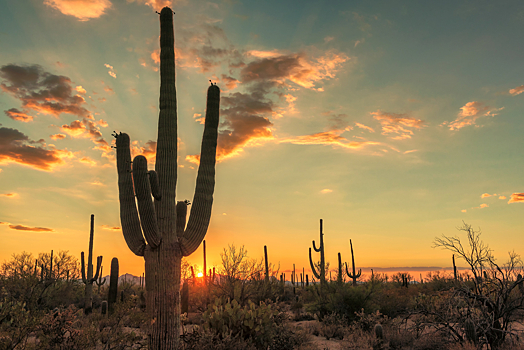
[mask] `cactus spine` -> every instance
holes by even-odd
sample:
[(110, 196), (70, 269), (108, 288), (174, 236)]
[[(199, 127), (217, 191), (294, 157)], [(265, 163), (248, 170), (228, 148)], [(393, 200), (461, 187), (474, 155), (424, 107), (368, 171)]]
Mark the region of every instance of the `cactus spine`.
[[(182, 257), (191, 255), (199, 246), (205, 236), (210, 221), (215, 180), (215, 168), (219, 112), (220, 89), (216, 85), (212, 85), (208, 88), (205, 124), (200, 160), (193, 203), (193, 208), (186, 227), (186, 216), (178, 213), (187, 211), (187, 203), (175, 201), (177, 174), (177, 113), (175, 72), (173, 10), (165, 6), (160, 13), (160, 78), (161, 82), (160, 89), (158, 133), (155, 171), (148, 171), (146, 158), (142, 156), (134, 157), (131, 170), (130, 139), (127, 134), (116, 134), (117, 160), (121, 223), (124, 237), (131, 251), (145, 260), (146, 306), (152, 325), (149, 331), (149, 350), (178, 348), (181, 325), (180, 318), (180, 299), (181, 261)], [(154, 204), (150, 196), (154, 196)]]
[(111, 263), (110, 278), (108, 294), (108, 308), (110, 313), (112, 313), (114, 309), (114, 305), (117, 301), (118, 289), (119, 267), (118, 259), (116, 257), (112, 259)]
[(98, 279), (101, 266), (102, 262), (102, 256), (98, 256), (97, 259), (96, 273), (93, 273), (93, 252), (94, 230), (94, 216), (92, 213), (90, 223), (90, 227), (89, 250), (88, 255), (87, 270), (85, 264), (84, 252), (81, 252), (81, 266), (82, 280), (85, 285), (84, 312), (86, 314), (90, 314), (92, 311), (92, 303), (93, 297), (92, 293), (93, 283)]
[(312, 242), (313, 248), (316, 252), (320, 252), (320, 258), (321, 258), (319, 267), (320, 271), (316, 271), (314, 263), (312, 259), (311, 250), (311, 246), (309, 249), (309, 259), (313, 275), (320, 280), (322, 286), (326, 285), (325, 274), (325, 262), (324, 247), (323, 234), (324, 236), (323, 229), (323, 221), (324, 220), (320, 219), (320, 244), (317, 250), (314, 239)]
[(349, 278), (351, 278), (353, 281), (353, 285), (356, 286), (357, 284), (357, 280), (360, 276), (361, 278), (361, 268), (357, 274), (356, 272), (353, 249), (352, 245), (352, 241), (350, 239), (350, 245), (352, 260), (352, 274), (348, 272), (347, 262), (346, 265), (346, 272)]

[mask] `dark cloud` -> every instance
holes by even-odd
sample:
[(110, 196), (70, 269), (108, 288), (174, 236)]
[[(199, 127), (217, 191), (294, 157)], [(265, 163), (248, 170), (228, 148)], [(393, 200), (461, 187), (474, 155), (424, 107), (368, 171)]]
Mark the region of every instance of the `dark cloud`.
[(84, 98), (74, 93), (69, 77), (55, 75), (45, 71), (38, 65), (25, 66), (12, 64), (5, 65), (0, 68), (1, 88), (4, 92), (8, 93), (21, 101), (24, 113), (31, 111), (53, 115), (57, 117), (62, 113), (66, 113), (84, 117), (89, 116), (89, 111), (82, 106), (85, 102)]
[(52, 170), (55, 166), (63, 164), (63, 158), (72, 156), (71, 152), (54, 149), (46, 149), (43, 140), (34, 141), (29, 139), (25, 134), (15, 129), (0, 127), (0, 164), (5, 163), (16, 163), (26, 165), (38, 169), (48, 171)]
[(45, 232), (53, 232), (54, 230), (49, 228), (39, 227), (30, 227), (22, 225), (9, 225), (9, 228), (16, 230), (26, 231)]

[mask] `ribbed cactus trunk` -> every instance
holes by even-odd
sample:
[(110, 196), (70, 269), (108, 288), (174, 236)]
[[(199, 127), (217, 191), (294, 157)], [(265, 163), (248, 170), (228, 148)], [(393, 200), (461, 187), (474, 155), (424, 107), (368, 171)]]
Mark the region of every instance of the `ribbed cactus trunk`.
[[(117, 161), (121, 220), (124, 237), (129, 247), (136, 255), (145, 257), (146, 308), (150, 316), (149, 350), (172, 349), (178, 348), (180, 329), (180, 298), (181, 260), (183, 256), (188, 256), (196, 250), (205, 236), (210, 221), (215, 179), (215, 162), (218, 130), (220, 90), (217, 86), (211, 85), (208, 90), (205, 125), (199, 166), (191, 213), (186, 225), (187, 202), (183, 201), (176, 202), (177, 162), (177, 124), (173, 13), (170, 8), (164, 7), (160, 14), (161, 33), (160, 38), (160, 73), (161, 77), (160, 96), (160, 107), (155, 171), (148, 171), (146, 158), (142, 156), (135, 157), (131, 169), (130, 140), (127, 134), (116, 135)], [(151, 194), (155, 199), (153, 204)]]

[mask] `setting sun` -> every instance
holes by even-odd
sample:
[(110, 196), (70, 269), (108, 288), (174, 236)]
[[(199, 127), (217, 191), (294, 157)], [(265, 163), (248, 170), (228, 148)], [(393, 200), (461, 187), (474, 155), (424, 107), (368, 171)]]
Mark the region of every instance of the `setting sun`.
[(203, 273), (201, 272), (200, 271), (197, 275), (197, 277), (203, 277)]

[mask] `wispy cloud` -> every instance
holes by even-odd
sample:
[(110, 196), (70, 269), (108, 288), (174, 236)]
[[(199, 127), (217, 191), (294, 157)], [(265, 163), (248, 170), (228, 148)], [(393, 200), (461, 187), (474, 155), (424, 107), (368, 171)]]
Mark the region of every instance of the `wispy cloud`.
[(321, 190), (320, 193), (324, 194), (331, 193), (334, 191), (331, 189), (326, 188), (326, 189)]
[(517, 87), (513, 89), (511, 89), (510, 88), (509, 93), (514, 96), (518, 95), (524, 92), (524, 85), (522, 85)]
[(114, 227), (107, 225), (101, 225), (101, 228), (107, 230), (116, 231), (120, 231), (121, 229), (121, 227), (112, 226)]
[(378, 110), (378, 111), (370, 113), (375, 120), (379, 121), (382, 127), (382, 135), (395, 134), (399, 136), (393, 136), (392, 139), (399, 140), (411, 138), (414, 134), (413, 130), (422, 128), (424, 126), (424, 122), (422, 120), (406, 116), (408, 114), (401, 114), (385, 112)]
[(72, 16), (77, 18), (81, 21), (85, 21), (102, 16), (112, 5), (109, 0), (44, 0), (44, 4), (51, 7), (56, 9), (62, 13), (62, 14)]
[(0, 197), (14, 198), (18, 196), (18, 194), (16, 193), (2, 193), (4, 194), (0, 194)]
[(64, 164), (63, 159), (75, 157), (71, 151), (55, 149), (51, 147), (47, 148), (43, 139), (36, 141), (30, 140), (28, 136), (17, 130), (10, 128), (0, 127), (0, 164), (15, 163), (32, 167), (33, 168), (46, 171), (52, 171), (56, 166)]
[[(109, 69), (108, 74), (112, 77), (116, 79), (117, 77), (115, 72), (114, 71), (114, 67), (108, 64), (104, 64), (105, 67)], [(111, 91), (113, 90), (109, 88), (110, 92)]]
[(79, 159), (79, 163), (80, 162), (87, 165), (91, 166), (95, 166), (97, 165), (96, 161), (88, 157), (83, 157)]
[(133, 3), (135, 2), (140, 4), (144, 4), (158, 11), (159, 11), (164, 7), (172, 7), (172, 1), (170, 0), (126, 0), (128, 4), (129, 3)]
[(281, 140), (280, 142), (307, 145), (329, 145), (335, 147), (356, 150), (371, 145), (379, 145), (379, 142), (369, 141), (350, 141), (346, 138), (340, 135), (342, 133), (339, 131), (327, 131), (325, 132), (321, 132), (309, 135), (305, 135)]
[[(328, 51), (322, 56), (315, 58), (308, 58), (305, 53), (277, 54), (279, 56), (272, 56), (275, 52), (267, 52), (267, 57), (256, 60), (246, 65), (241, 71), (241, 82), (262, 81), (272, 81), (280, 85), (285, 85), (290, 81), (302, 87), (319, 91), (323, 91), (323, 87), (317, 87), (317, 84), (326, 79), (334, 78), (343, 63), (349, 60), (349, 57), (343, 53), (332, 51)], [(260, 51), (256, 53), (260, 56)]]
[(508, 204), (513, 203), (520, 203), (524, 202), (524, 193), (513, 193), (511, 196), (510, 201), (509, 199)]
[(505, 107), (497, 108), (493, 108), (484, 104), (484, 103), (476, 101), (472, 101), (467, 103), (462, 107), (460, 112), (455, 120), (451, 122), (445, 122), (441, 125), (447, 125), (450, 130), (458, 130), (466, 126), (475, 125), (477, 120), (481, 117), (486, 116), (495, 116)]
[(15, 230), (25, 231), (42, 232), (54, 232), (54, 230), (49, 228), (41, 227), (30, 227), (22, 225), (9, 225), (9, 228)]
[(368, 131), (372, 133), (376, 132), (375, 131), (374, 129), (370, 127), (360, 123), (356, 122), (355, 125), (361, 129), (367, 130)]
[(51, 139), (56, 140), (62, 140), (66, 138), (66, 135), (64, 134), (57, 133), (59, 134), (50, 135)]

